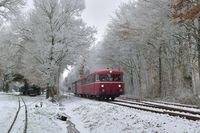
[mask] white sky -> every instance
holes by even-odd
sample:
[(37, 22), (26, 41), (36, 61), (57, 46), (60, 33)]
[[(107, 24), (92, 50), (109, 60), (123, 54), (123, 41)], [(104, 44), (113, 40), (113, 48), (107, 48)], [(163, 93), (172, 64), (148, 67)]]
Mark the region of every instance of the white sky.
[(86, 8), (83, 13), (83, 18), (86, 23), (91, 26), (95, 26), (96, 27), (98, 32), (97, 36), (98, 40), (101, 40), (105, 31), (106, 27), (106, 26), (109, 22), (111, 16), (113, 16), (115, 11), (121, 3), (130, 1), (128, 0), (85, 0)]
[[(98, 40), (101, 40), (105, 31), (106, 27), (106, 26), (109, 22), (111, 16), (113, 16), (115, 11), (121, 3), (130, 1), (128, 0), (85, 0), (86, 9), (84, 10), (82, 16), (83, 14), (83, 20), (90, 26), (94, 26), (96, 27), (98, 32), (96, 37), (97, 37)], [(27, 7), (25, 10), (25, 11), (33, 7), (33, 3), (32, 0), (28, 0)]]

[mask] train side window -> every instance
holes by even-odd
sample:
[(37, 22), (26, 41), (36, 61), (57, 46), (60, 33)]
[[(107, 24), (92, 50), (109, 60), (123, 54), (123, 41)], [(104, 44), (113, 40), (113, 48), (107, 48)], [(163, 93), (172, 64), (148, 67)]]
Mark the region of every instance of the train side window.
[(91, 85), (92, 80), (91, 82), (91, 74), (89, 77), (89, 82)]
[(89, 84), (89, 77), (87, 77), (87, 84)]
[(89, 82), (92, 83), (94, 82), (94, 75), (90, 75), (89, 78)]
[(88, 84), (92, 83), (91, 82), (90, 78), (91, 80), (91, 75), (87, 77), (87, 82), (86, 80), (87, 84)]
[(97, 81), (98, 83), (99, 79), (99, 74), (96, 74), (95, 77), (95, 81)]
[(82, 81), (81, 79), (81, 84), (84, 85), (85, 83), (85, 79), (83, 79)]
[(95, 81), (95, 75), (92, 75), (92, 83), (96, 82)]
[(91, 82), (91, 76), (89, 76), (88, 79), (89, 85)]
[(90, 78), (88, 77), (87, 76), (86, 83), (87, 85), (89, 83), (88, 79)]

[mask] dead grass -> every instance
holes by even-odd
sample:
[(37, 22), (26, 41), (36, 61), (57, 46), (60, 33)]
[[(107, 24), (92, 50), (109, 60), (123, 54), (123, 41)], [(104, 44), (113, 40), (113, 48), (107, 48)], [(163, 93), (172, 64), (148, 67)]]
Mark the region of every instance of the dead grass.
[(200, 106), (200, 99), (196, 97), (189, 97), (191, 98), (186, 98), (178, 99), (180, 103), (184, 104), (195, 105)]

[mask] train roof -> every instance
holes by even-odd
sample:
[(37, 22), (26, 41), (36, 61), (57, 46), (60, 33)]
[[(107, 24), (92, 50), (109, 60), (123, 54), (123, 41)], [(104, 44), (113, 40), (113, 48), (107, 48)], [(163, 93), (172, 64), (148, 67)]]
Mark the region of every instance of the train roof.
[(119, 70), (114, 70), (107, 69), (103, 70), (98, 70), (94, 72), (87, 75), (83, 75), (79, 80), (75, 81), (76, 82), (80, 80), (82, 80), (86, 79), (89, 75), (98, 74), (112, 74), (110, 73), (115, 74), (123, 74), (123, 71)]
[(106, 74), (110, 73), (115, 74), (123, 74), (123, 71), (119, 70), (111, 70), (107, 69), (105, 70), (99, 70), (94, 72), (93, 74)]

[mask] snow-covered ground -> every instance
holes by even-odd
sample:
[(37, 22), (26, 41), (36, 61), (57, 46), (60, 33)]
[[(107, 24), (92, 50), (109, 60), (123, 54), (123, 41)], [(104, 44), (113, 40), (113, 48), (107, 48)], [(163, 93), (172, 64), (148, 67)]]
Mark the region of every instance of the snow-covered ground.
[(179, 118), (166, 115), (157, 114), (138, 110), (119, 106), (103, 102), (95, 101), (84, 99), (72, 97), (71, 98), (63, 100), (62, 103), (65, 108), (65, 113), (71, 117), (71, 121), (75, 124), (77, 129), (82, 133), (143, 133), (156, 133), (154, 132), (163, 133), (200, 133), (200, 121), (192, 121), (186, 120)]
[(15, 114), (15, 113), (12, 112), (16, 112), (18, 107), (18, 101), (17, 97), (13, 97), (12, 95), (0, 95), (0, 133), (6, 133), (8, 131), (9, 127), (11, 124), (14, 118)]
[[(200, 133), (200, 121), (192, 121), (186, 120), (176, 117), (166, 115), (162, 115), (138, 110), (119, 106), (93, 100), (79, 98), (71, 96), (63, 99), (58, 103), (52, 103), (47, 100), (45, 100), (44, 96), (32, 97), (23, 97), (28, 105), (28, 133), (67, 133), (69, 125), (73, 125), (82, 133), (142, 133), (140, 132), (153, 133), (157, 132), (166, 133)], [(0, 94), (0, 133), (6, 133), (13, 119), (18, 106), (17, 96)], [(59, 120), (56, 117), (57, 113), (61, 113), (66, 114), (68, 118), (67, 122)], [(21, 118), (22, 122), (17, 122), (18, 127), (23, 127), (23, 118)], [(19, 132), (19, 130), (15, 129), (11, 132)], [(42, 107), (39, 106), (42, 101)], [(18, 116), (23, 117), (23, 114)]]
[[(37, 97), (23, 97), (27, 105), (28, 109), (28, 127), (27, 132), (30, 133), (67, 133), (66, 122), (56, 119), (56, 115), (59, 111), (58, 104), (49, 102), (47, 99), (46, 101), (44, 96), (39, 96)], [(0, 95), (0, 133), (4, 133), (8, 132), (8, 130), (13, 120), (18, 108), (18, 100), (17, 96), (11, 95), (6, 95), (2, 93)], [(22, 108), (16, 121), (16, 123), (11, 131), (11, 133), (21, 133), (23, 132), (25, 116), (24, 111), (24, 107), (21, 102), (21, 104)], [(41, 101), (43, 105), (41, 108), (40, 105)]]

